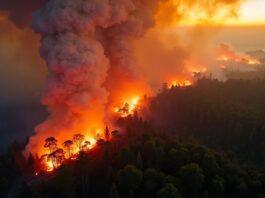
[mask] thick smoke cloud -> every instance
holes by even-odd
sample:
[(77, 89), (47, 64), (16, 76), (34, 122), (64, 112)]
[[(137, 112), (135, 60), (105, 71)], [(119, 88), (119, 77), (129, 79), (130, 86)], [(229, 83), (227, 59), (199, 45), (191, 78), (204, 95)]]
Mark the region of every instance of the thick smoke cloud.
[[(37, 135), (31, 138), (30, 149), (37, 151), (34, 147), (41, 140), (56, 133), (56, 137), (60, 139), (70, 138), (77, 131), (90, 130), (90, 136), (98, 129), (104, 128), (105, 105), (107, 102), (108, 92), (103, 86), (108, 71), (111, 65), (116, 61), (118, 67), (123, 68), (127, 67), (128, 57), (122, 51), (126, 50), (126, 45), (124, 45), (125, 39), (120, 39), (118, 35), (128, 38), (140, 34), (141, 29), (145, 22), (134, 16), (138, 10), (135, 6), (142, 6), (141, 2), (135, 2), (127, 0), (110, 1), (104, 0), (100, 1), (68, 0), (55, 0), (47, 3), (45, 8), (34, 14), (32, 26), (36, 32), (40, 33), (42, 38), (40, 51), (47, 64), (48, 72), (45, 91), (42, 102), (48, 107), (51, 112), (51, 117), (43, 123), (37, 127)], [(118, 50), (119, 47), (120, 54), (114, 53), (113, 50)], [(109, 47), (114, 45), (118, 46), (112, 49)], [(136, 25), (140, 26), (138, 30), (135, 29)], [(111, 39), (113, 42), (108, 43)]]
[(18, 27), (22, 28), (27, 27), (31, 19), (32, 13), (32, 12), (38, 9), (44, 5), (48, 0), (5, 0), (1, 0), (0, 3), (0, 11), (3, 11), (8, 13), (9, 19), (15, 23)]
[[(108, 118), (108, 109), (113, 103), (127, 97), (127, 93), (132, 94), (139, 92), (146, 93), (149, 86), (136, 66), (135, 53), (135, 47), (136, 41), (142, 38), (151, 30), (163, 27), (167, 24), (173, 24), (187, 17), (186, 11), (199, 9), (205, 14), (203, 18), (212, 17), (220, 10), (214, 6), (225, 7), (224, 17), (234, 15), (234, 9), (239, 1), (215, 0), (210, 1), (172, 0), (114, 0), (54, 0), (48, 2), (44, 8), (34, 14), (32, 24), (33, 29), (41, 35), (41, 46), (40, 51), (41, 55), (46, 61), (48, 73), (46, 81), (46, 86), (42, 101), (49, 109), (51, 116), (36, 128), (37, 134), (31, 138), (29, 147), (30, 151), (41, 153), (42, 141), (49, 136), (56, 136), (60, 143), (78, 132), (93, 136), (98, 129), (102, 129)], [(184, 62), (181, 58), (190, 56), (186, 51), (187, 47), (183, 48), (179, 44), (168, 57), (176, 56), (172, 60), (177, 71)], [(158, 71), (165, 71), (163, 60)], [(143, 67), (152, 69), (152, 65), (148, 64)], [(166, 65), (170, 66), (171, 60)], [(176, 60), (179, 56), (181, 60)]]

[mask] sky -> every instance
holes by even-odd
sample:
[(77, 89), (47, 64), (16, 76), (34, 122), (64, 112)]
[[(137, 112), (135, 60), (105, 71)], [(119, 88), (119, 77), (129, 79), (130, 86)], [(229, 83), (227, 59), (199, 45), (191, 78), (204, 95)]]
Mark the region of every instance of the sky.
[(241, 6), (241, 15), (238, 22), (241, 24), (255, 24), (259, 25), (261, 24), (265, 25), (265, 0), (249, 0)]
[[(186, 14), (185, 18), (180, 22), (181, 25), (188, 26), (192, 26), (199, 23), (209, 25), (207, 22), (208, 20), (211, 21), (211, 25), (217, 25), (219, 24), (231, 26), (231, 25), (240, 26), (258, 26), (262, 25), (265, 26), (265, 0), (242, 0), (237, 2), (239, 2), (239, 4), (235, 4), (235, 8), (236, 12), (233, 12), (234, 10), (229, 14), (224, 10), (230, 10), (226, 8), (228, 7), (214, 7), (217, 11), (219, 13), (214, 16), (207, 16), (201, 9), (197, 9), (197, 7), (189, 9), (188, 8), (188, 12), (184, 13)], [(208, 2), (209, 1), (205, 1), (201, 0), (203, 2)], [(200, 2), (200, 0), (198, 1), (193, 1), (196, 2)]]

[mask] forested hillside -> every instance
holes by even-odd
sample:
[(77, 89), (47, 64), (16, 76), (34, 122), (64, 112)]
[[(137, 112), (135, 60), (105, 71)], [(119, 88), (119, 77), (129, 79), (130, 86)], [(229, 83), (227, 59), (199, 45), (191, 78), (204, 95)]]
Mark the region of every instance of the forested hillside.
[(231, 80), (224, 82), (207, 79), (200, 79), (196, 85), (188, 87), (180, 87), (164, 88), (156, 97), (148, 99), (149, 104), (148, 108), (143, 110), (146, 116), (142, 117), (140, 111), (131, 116), (117, 120), (119, 130), (109, 131), (107, 127), (105, 133), (109, 137), (104, 140), (100, 138), (94, 148), (86, 151), (82, 151), (75, 160), (65, 160), (62, 166), (50, 172), (39, 171), (39, 162), (37, 157), (33, 155), (26, 157), (22, 154), (27, 143), (13, 143), (6, 154), (0, 157), (0, 197), (100, 197), (121, 198), (125, 197), (162, 198), (222, 198), (246, 198), (250, 197), (257, 198), (265, 197), (265, 174), (264, 170), (265, 154), (265, 119), (265, 82), (258, 80), (247, 81)]
[(157, 126), (161, 127), (169, 133), (178, 135), (184, 138), (193, 138), (206, 145), (219, 149), (233, 152), (243, 160), (257, 164), (264, 164), (265, 160), (265, 80), (229, 80), (225, 82), (221, 82), (216, 80), (202, 79), (194, 86), (190, 87), (173, 87), (170, 89), (163, 89), (161, 93), (151, 100), (149, 111), (149, 119)]
[[(57, 170), (51, 173), (39, 173), (39, 175), (34, 177), (25, 177), (25, 173), (20, 168), (31, 171), (25, 167), (33, 167), (34, 161), (30, 160), (25, 161), (19, 157), (17, 149), (15, 153), (9, 153), (4, 164), (1, 163), (1, 186), (1, 194), (9, 192), (11, 196), (30, 197), (108, 197), (112, 198), (125, 197), (156, 197), (160, 198), (199, 197), (265, 197), (265, 174), (254, 169), (244, 168), (238, 164), (236, 160), (225, 154), (220, 153), (197, 144), (183, 143), (176, 137), (159, 134), (147, 123), (136, 117), (120, 121), (123, 126), (127, 126), (127, 132), (122, 135), (116, 131), (112, 133), (113, 138), (111, 142), (106, 142), (98, 144), (94, 149), (86, 153), (81, 153), (76, 161), (69, 161)], [(12, 186), (12, 182), (16, 182), (17, 186)], [(18, 178), (27, 178), (23, 180), (18, 181)], [(14, 162), (19, 166), (13, 166)]]

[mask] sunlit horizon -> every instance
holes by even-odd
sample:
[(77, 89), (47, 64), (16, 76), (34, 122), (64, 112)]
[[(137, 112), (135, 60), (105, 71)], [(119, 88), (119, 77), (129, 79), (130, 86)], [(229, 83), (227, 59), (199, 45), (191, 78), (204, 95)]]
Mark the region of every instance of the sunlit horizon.
[(265, 1), (263, 0), (247, 0), (241, 7), (241, 12), (238, 20), (238, 24), (253, 25), (265, 25)]
[(207, 15), (207, 13), (202, 10), (198, 11), (197, 7), (189, 10), (184, 19), (180, 21), (176, 21), (178, 25), (183, 26), (192, 26), (196, 25), (207, 26), (220, 26), (218, 25), (225, 26), (265, 26), (265, 0), (243, 0), (244, 2), (237, 8), (234, 14), (232, 9), (230, 14), (228, 7), (222, 7), (218, 8), (218, 11), (215, 16), (211, 16)]
[(239, 13), (238, 17), (236, 17), (227, 21), (226, 24), (228, 26), (265, 26), (265, 1), (263, 0), (245, 0), (245, 2), (240, 6)]

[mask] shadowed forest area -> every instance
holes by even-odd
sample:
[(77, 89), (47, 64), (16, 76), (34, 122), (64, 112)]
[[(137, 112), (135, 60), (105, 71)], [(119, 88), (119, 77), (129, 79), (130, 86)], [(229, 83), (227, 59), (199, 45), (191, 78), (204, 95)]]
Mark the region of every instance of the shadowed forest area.
[(108, 197), (113, 198), (132, 197), (183, 198), (194, 198), (223, 197), (227, 198), (242, 197), (265, 198), (265, 174), (264, 170), (265, 156), (265, 121), (265, 80), (229, 80), (225, 82), (209, 79), (200, 79), (195, 86), (169, 88), (165, 85), (156, 97), (148, 99), (149, 105), (144, 111), (144, 119), (137, 113), (131, 116), (117, 120), (119, 131), (113, 131), (109, 134), (111, 139), (104, 141), (100, 140), (94, 148), (85, 152), (81, 152), (76, 161), (66, 160), (61, 167), (50, 173), (41, 172), (35, 175), (35, 170), (39, 165), (35, 155), (30, 155), (27, 159), (23, 155), (23, 149), (27, 142), (21, 143), (13, 143), (6, 154), (0, 157), (0, 197)]
[(163, 88), (160, 94), (151, 100), (149, 117), (155, 125), (161, 127), (166, 133), (173, 134), (177, 134), (183, 138), (193, 139), (213, 148), (223, 150), (227, 152), (233, 153), (243, 161), (257, 165), (264, 165), (265, 159), (265, 93), (265, 80), (229, 80), (225, 82), (221, 82), (216, 80), (205, 79), (201, 79), (195, 86), (183, 88), (179, 87), (174, 87), (170, 89)]

